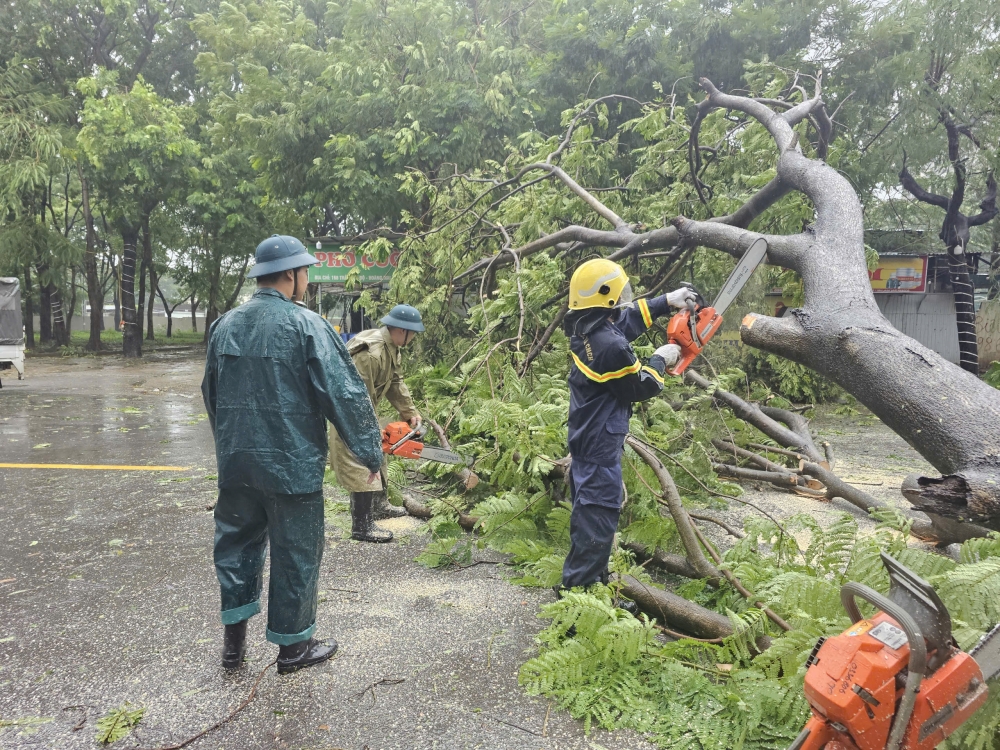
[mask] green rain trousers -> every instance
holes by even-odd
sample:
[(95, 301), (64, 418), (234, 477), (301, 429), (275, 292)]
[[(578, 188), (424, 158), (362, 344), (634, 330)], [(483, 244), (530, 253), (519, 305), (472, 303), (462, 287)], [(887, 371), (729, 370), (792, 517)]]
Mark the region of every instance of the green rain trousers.
[(315, 630), (320, 565), (324, 546), (324, 503), (322, 491), (298, 495), (285, 495), (269, 493), (247, 487), (220, 490), (214, 515), (216, 528), (214, 551), (215, 566), (221, 590), (223, 625), (235, 624), (259, 613), (265, 554), (270, 540), (271, 555), (266, 640), (279, 645), (290, 645), (310, 638)]

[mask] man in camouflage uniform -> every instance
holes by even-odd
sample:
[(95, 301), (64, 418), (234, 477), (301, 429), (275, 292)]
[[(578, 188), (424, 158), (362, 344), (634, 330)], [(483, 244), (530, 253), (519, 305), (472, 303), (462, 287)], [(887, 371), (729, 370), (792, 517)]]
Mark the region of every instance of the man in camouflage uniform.
[[(376, 410), (382, 398), (386, 398), (399, 414), (401, 419), (407, 421), (415, 428), (421, 424), (421, 417), (414, 406), (408, 389), (402, 378), (401, 349), (411, 342), (418, 332), (424, 331), (420, 314), (413, 306), (397, 305), (381, 320), (382, 328), (363, 331), (348, 342), (347, 348), (359, 373), (367, 388), (372, 404)], [(376, 543), (392, 541), (393, 534), (376, 526), (374, 520), (405, 515), (406, 511), (389, 503), (386, 495), (387, 469), (384, 459), (381, 468), (382, 487), (375, 492), (368, 483), (369, 469), (361, 463), (338, 436), (335, 428), (331, 428), (330, 462), (342, 487), (351, 493), (352, 539)]]

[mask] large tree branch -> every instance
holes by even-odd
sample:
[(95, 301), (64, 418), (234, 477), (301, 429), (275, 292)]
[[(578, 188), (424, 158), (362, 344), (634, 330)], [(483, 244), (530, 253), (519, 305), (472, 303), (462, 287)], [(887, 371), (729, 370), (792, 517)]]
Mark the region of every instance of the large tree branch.
[(950, 201), (944, 196), (932, 193), (922, 188), (909, 171), (904, 162), (904, 164), (899, 175), (900, 181), (903, 188), (909, 192), (919, 201), (947, 210)]
[(694, 370), (689, 369), (684, 372), (684, 380), (705, 390), (711, 391), (714, 400), (730, 408), (734, 414), (757, 428), (784, 447), (793, 449), (818, 463), (825, 461), (825, 457), (819, 452), (808, 433), (803, 435), (785, 426), (769, 416), (757, 405), (746, 401), (732, 393), (716, 388), (706, 379)]
[(790, 147), (795, 147), (792, 126), (786, 117), (776, 112), (765, 104), (749, 98), (721, 93), (708, 78), (701, 78), (698, 83), (708, 96), (708, 100), (713, 107), (734, 110), (748, 114), (762, 124), (769, 132), (777, 145), (779, 152), (783, 152)]
[(742, 257), (748, 248), (759, 238), (764, 238), (768, 245), (767, 261), (772, 264), (792, 268), (801, 254), (808, 249), (809, 235), (763, 235), (730, 225), (711, 222), (697, 222), (678, 216), (672, 222), (681, 237), (695, 244), (711, 247), (727, 253), (738, 259)]
[(715, 581), (721, 577), (721, 572), (707, 560), (697, 538), (693, 524), (682, 501), (670, 474), (654, 453), (630, 434), (626, 439), (626, 443), (653, 471), (663, 490), (663, 497), (674, 520), (688, 559), (700, 577)]
[(512, 250), (504, 250), (500, 255), (508, 255), (508, 259), (491, 256), (477, 261), (455, 277), (456, 281), (476, 273), (492, 265), (497, 268), (513, 263), (513, 258), (508, 254), (513, 254), (522, 259), (530, 255), (565, 242), (579, 242), (586, 246), (601, 246), (624, 247), (634, 235), (612, 231), (594, 229), (577, 225), (572, 225), (556, 231)]
[(997, 204), (997, 184), (994, 173), (990, 172), (987, 181), (987, 191), (983, 199), (979, 205), (980, 209), (980, 213), (969, 217), (968, 222), (969, 226), (979, 226), (987, 223), (997, 216), (998, 211)]

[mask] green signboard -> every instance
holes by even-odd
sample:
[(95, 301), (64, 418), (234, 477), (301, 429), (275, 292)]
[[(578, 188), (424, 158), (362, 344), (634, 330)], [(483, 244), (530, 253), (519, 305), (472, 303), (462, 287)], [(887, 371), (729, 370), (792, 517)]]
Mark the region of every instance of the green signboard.
[(369, 256), (359, 256), (351, 250), (338, 249), (327, 251), (316, 251), (312, 254), (321, 262), (317, 265), (309, 268), (309, 283), (344, 283), (349, 273), (358, 268), (358, 281), (362, 284), (371, 284), (389, 281), (398, 263), (400, 251), (393, 251), (385, 261), (377, 262)]

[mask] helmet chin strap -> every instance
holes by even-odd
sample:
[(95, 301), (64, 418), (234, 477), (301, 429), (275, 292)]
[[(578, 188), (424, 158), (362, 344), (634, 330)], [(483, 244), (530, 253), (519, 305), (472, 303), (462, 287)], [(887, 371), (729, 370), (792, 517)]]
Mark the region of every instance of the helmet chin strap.
[(299, 293), (298, 276), (298, 268), (293, 269), (293, 283), (292, 302), (297, 305), (301, 306), (305, 306), (304, 302), (298, 298)]

